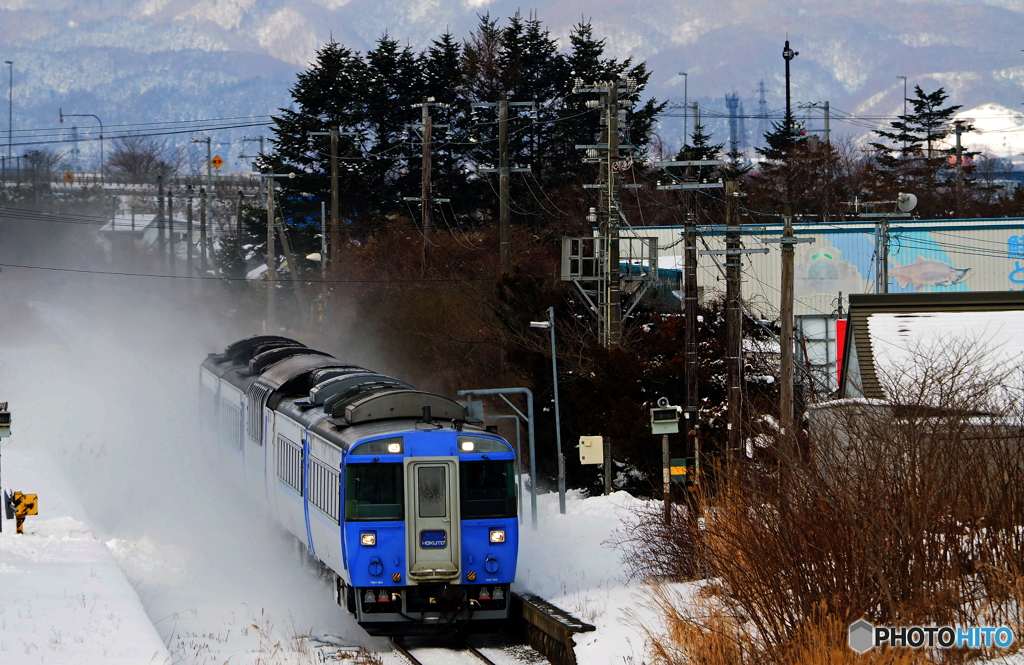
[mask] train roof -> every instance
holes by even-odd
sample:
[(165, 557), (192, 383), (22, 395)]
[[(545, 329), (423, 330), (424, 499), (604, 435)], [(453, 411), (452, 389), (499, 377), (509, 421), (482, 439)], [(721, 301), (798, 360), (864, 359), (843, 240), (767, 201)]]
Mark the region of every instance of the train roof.
[(261, 335), (240, 340), (230, 345), (220, 354), (210, 354), (202, 364), (204, 368), (245, 393), (250, 404), (258, 403), (278, 410), (329, 439), (351, 444), (344, 431), (353, 424), (374, 423), (367, 428), (360, 428), (361, 439), (374, 430), (393, 431), (398, 421), (406, 421), (401, 426), (407, 430), (411, 423), (422, 421), (425, 426), (435, 426), (446, 421), (461, 426), (467, 423), (467, 413), (461, 404), (443, 396), (417, 390), (407, 383), (340, 360), (324, 352), (309, 348), (299, 342), (284, 337)]

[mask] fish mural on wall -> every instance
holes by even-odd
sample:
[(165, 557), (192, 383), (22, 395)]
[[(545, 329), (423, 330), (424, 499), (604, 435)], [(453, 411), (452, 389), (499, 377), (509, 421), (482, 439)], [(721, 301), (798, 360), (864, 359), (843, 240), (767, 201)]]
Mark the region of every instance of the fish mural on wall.
[(964, 280), (971, 268), (958, 268), (942, 261), (931, 259), (926, 259), (922, 256), (918, 256), (915, 262), (905, 265), (900, 265), (894, 261), (889, 270), (889, 277), (896, 280), (901, 287), (912, 285), (916, 292), (921, 292), (927, 286), (952, 286)]

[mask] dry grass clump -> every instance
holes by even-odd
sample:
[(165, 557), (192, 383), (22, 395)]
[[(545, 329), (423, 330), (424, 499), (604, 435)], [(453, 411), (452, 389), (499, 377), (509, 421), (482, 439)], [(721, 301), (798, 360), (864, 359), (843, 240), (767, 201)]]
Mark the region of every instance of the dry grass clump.
[[(776, 441), (774, 459), (720, 469), (716, 487), (706, 489), (697, 508), (706, 518), (706, 530), (694, 529), (695, 519), (682, 520), (673, 526), (692, 531), (688, 537), (672, 536), (663, 545), (676, 552), (679, 542), (691, 542), (693, 564), (659, 563), (663, 575), (684, 580), (704, 564), (718, 584), (718, 594), (690, 602), (659, 589), (656, 602), (665, 626), (648, 632), (656, 663), (843, 663), (960, 662), (1003, 655), (995, 650), (873, 650), (861, 657), (847, 647), (847, 625), (863, 617), (875, 625), (1008, 625), (1021, 636), (1024, 596), (1024, 420), (1019, 392), (1020, 367), (994, 366), (983, 351), (969, 345), (950, 344), (915, 358), (914, 367), (882, 377), (889, 403), (845, 403), (811, 411), (809, 435)], [(639, 518), (660, 521), (660, 513)]]

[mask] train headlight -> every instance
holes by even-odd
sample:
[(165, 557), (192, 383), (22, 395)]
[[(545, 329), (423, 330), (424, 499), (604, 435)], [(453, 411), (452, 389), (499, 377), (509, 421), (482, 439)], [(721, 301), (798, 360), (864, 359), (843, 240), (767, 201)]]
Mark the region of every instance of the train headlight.
[(475, 442), (471, 440), (465, 440), (460, 442), (460, 448), (462, 452), (473, 452), (475, 449)]
[(506, 539), (506, 534), (505, 529), (491, 529), (489, 532), (489, 543), (504, 543)]
[(402, 453), (402, 443), (389, 443), (387, 447), (388, 453)]
[(376, 532), (366, 532), (360, 534), (360, 542), (362, 546), (372, 547), (376, 545)]

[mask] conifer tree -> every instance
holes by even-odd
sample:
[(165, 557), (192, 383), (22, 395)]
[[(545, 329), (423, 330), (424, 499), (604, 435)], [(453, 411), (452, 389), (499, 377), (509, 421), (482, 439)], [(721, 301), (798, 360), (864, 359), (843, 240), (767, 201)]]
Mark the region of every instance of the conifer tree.
[[(676, 161), (704, 161), (720, 159), (724, 143), (712, 144), (712, 135), (706, 131), (706, 126), (696, 118), (691, 136), (691, 142), (683, 145), (676, 157)], [(719, 171), (719, 167), (709, 166), (689, 168), (690, 177), (701, 181), (713, 177)], [(674, 167), (668, 170), (678, 178), (683, 178), (687, 172), (686, 167)]]

